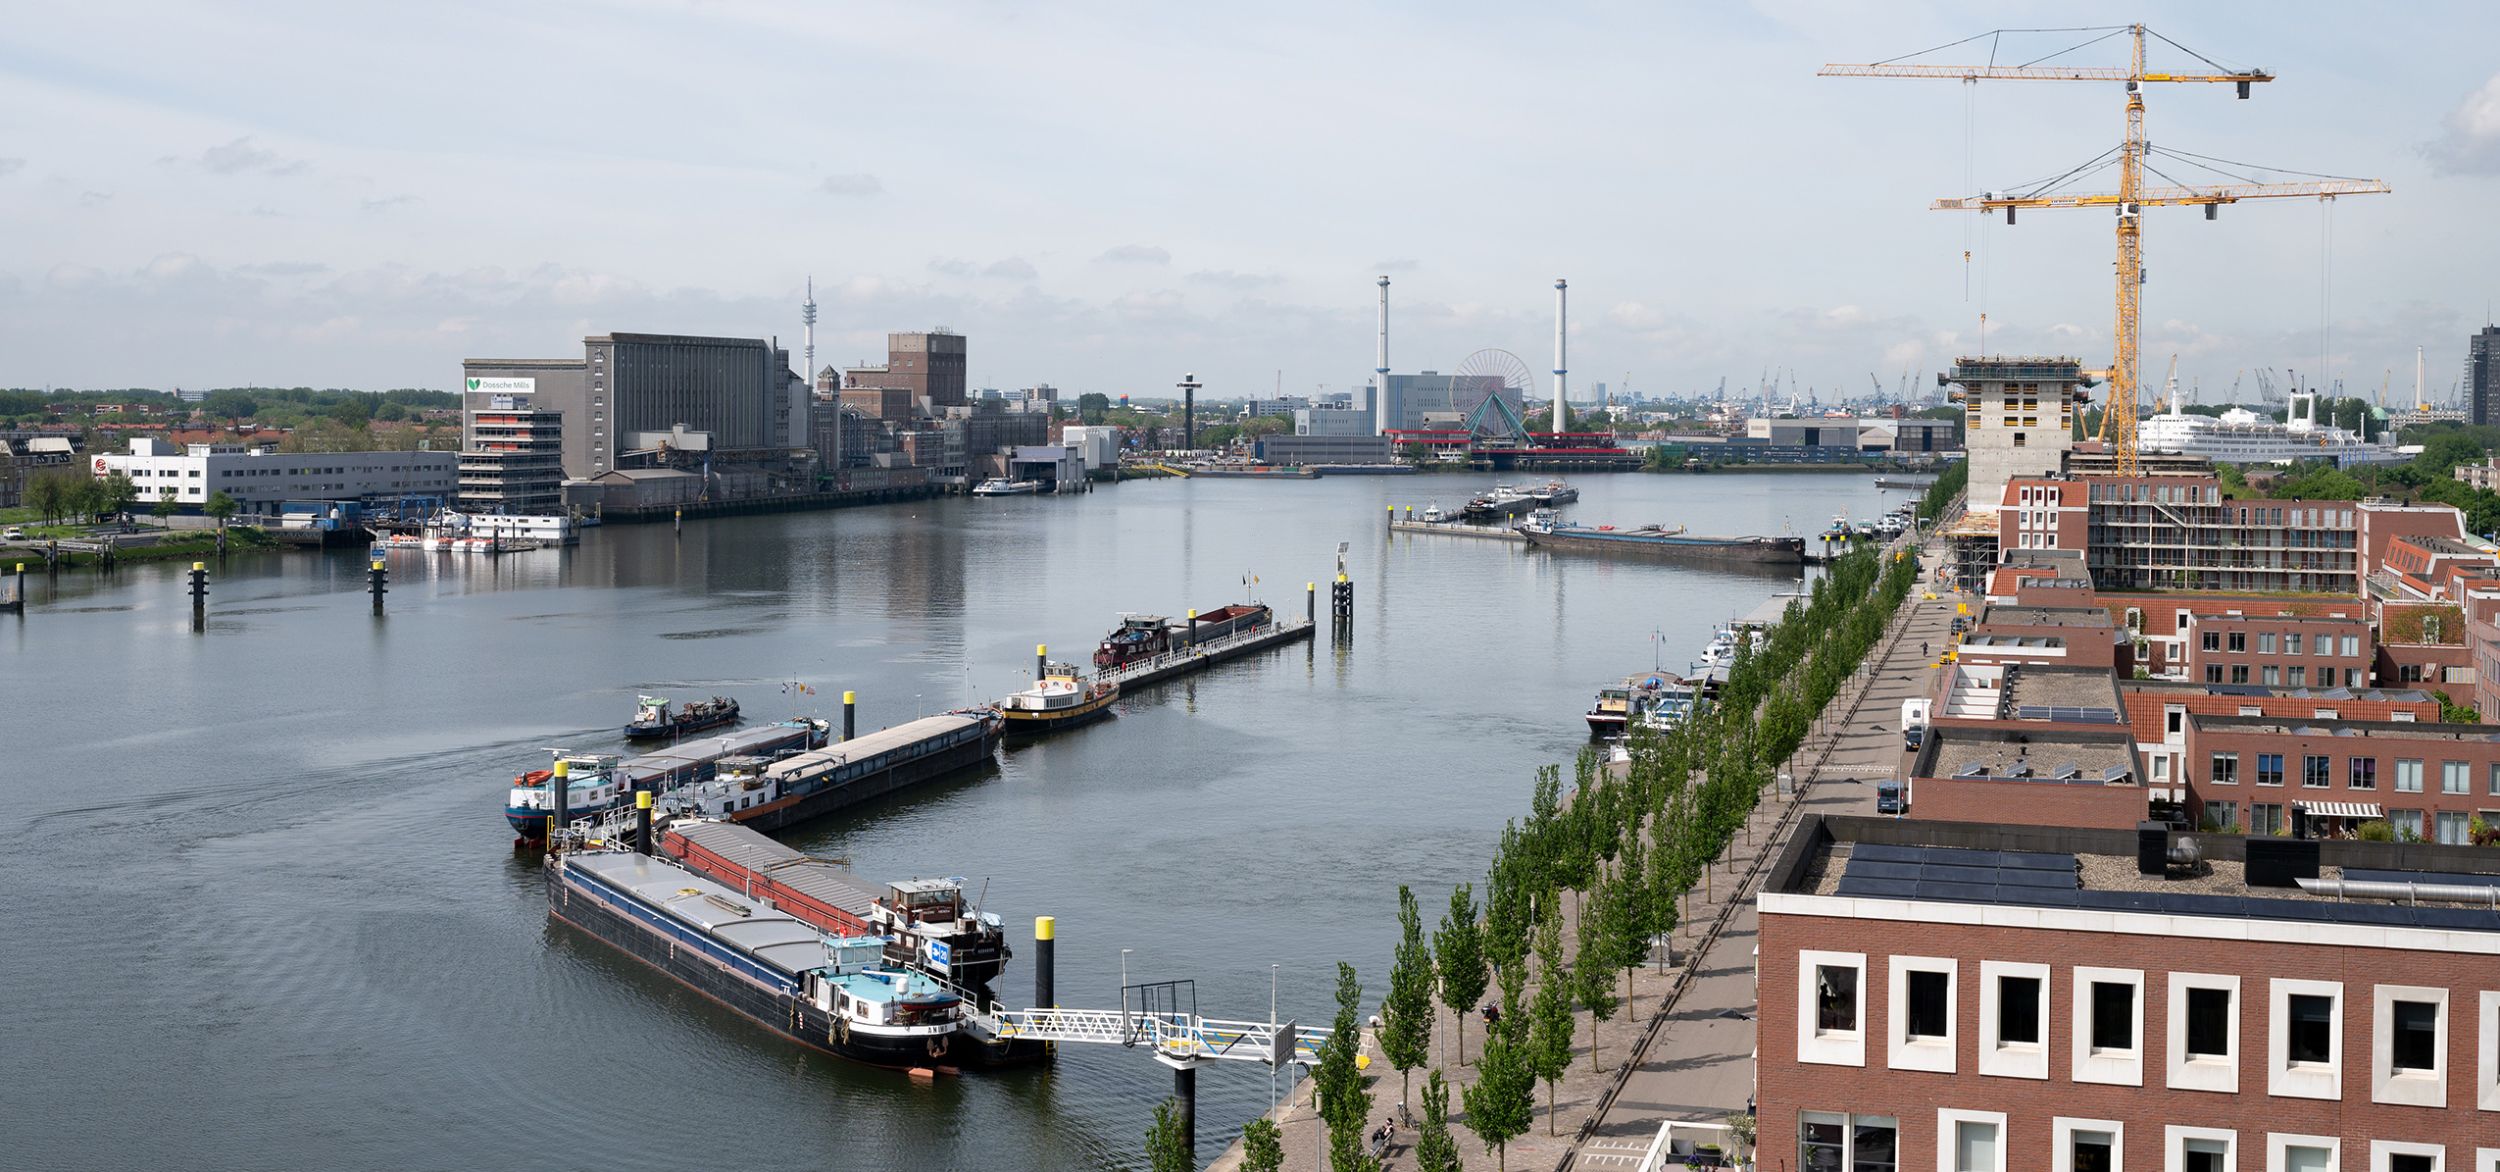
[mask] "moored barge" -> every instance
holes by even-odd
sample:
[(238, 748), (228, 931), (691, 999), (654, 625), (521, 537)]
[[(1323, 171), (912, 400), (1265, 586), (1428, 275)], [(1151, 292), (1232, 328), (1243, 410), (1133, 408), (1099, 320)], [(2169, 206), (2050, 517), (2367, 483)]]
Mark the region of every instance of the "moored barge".
[(1514, 528), (1533, 547), (1563, 551), (1723, 564), (1803, 567), (1805, 555), (1805, 539), (1793, 536), (1709, 536), (1688, 534), (1680, 527), (1670, 529), (1655, 525), (1626, 529), (1589, 526), (1542, 517)]
[(1004, 727), (999, 714), (986, 708), (926, 717), (835, 744), (774, 759), (749, 756), (720, 758), (718, 776), (665, 794), (658, 805), (672, 812), (725, 820), (765, 831), (782, 828), (914, 785), (992, 761)]
[[(824, 720), (797, 718), (678, 744), (667, 750), (625, 760), (613, 755), (556, 752), (553, 763), (567, 773), (567, 815), (574, 819), (593, 818), (631, 806), (636, 788), (662, 794), (711, 777), (721, 760), (736, 757), (771, 758), (824, 745), (830, 728)], [(507, 796), (506, 818), (514, 831), (528, 842), (543, 840), (553, 808), (552, 784), (555, 768), (529, 771), (515, 778)]]

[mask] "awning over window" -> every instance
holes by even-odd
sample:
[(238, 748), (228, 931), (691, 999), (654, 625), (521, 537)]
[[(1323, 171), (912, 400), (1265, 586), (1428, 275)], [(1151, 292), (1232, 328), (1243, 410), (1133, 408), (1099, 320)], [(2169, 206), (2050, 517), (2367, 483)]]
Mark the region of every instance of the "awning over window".
[(2310, 816), (2370, 820), (2383, 818), (2381, 807), (2375, 804), (2344, 802), (2321, 802), (2296, 803), (2297, 807), (2306, 811)]

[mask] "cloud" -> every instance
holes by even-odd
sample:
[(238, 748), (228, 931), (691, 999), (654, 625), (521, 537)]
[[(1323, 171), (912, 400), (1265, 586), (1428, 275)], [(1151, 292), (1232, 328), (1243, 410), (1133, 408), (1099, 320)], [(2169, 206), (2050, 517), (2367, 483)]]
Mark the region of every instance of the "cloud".
[(975, 262), (960, 258), (934, 258), (927, 263), (930, 270), (941, 275), (961, 277), (973, 275), (977, 270)]
[(1021, 257), (1008, 257), (991, 263), (981, 270), (983, 276), (1014, 280), (1032, 280), (1038, 278), (1038, 271), (1030, 262)]
[(1168, 250), (1160, 246), (1145, 244), (1129, 244), (1112, 248), (1097, 257), (1097, 261), (1102, 263), (1168, 265), (1172, 258)]
[(5, 177), (23, 168), (27, 162), (24, 158), (16, 157), (0, 157), (0, 177)]
[(289, 214), (266, 205), (254, 205), (249, 214), (255, 217), (266, 218), (288, 218)]
[(1383, 274), (1409, 273), (1419, 269), (1419, 262), (1410, 258), (1376, 261), (1372, 267), (1373, 271)]
[(324, 263), (301, 261), (281, 261), (239, 265), (235, 270), (240, 273), (271, 276), (303, 276), (330, 272), (332, 267)]
[(261, 173), (278, 176), (300, 174), (310, 168), (307, 160), (284, 158), (274, 151), (254, 144), (251, 136), (246, 135), (225, 144), (206, 148), (195, 158), (188, 161), (215, 175), (234, 175)]
[(2425, 147), (2425, 153), (2438, 171), (2450, 174), (2479, 175), (2500, 175), (2500, 74), (2496, 74), (2446, 116), (2442, 136)]
[(400, 194), (386, 197), (364, 199), (360, 201), (362, 209), (370, 214), (420, 202), (420, 197), (412, 194)]
[(86, 190), (81, 192), (79, 199), (80, 205), (84, 207), (99, 207), (109, 202), (113, 197), (112, 193), (92, 190)]
[(1187, 280), (1194, 282), (1239, 290), (1257, 289), (1282, 284), (1285, 279), (1280, 273), (1245, 273), (1226, 270), (1203, 270), (1188, 274)]
[(822, 194), (841, 197), (867, 197), (879, 195), (884, 191), (881, 181), (874, 174), (855, 173), (826, 176), (816, 188)]

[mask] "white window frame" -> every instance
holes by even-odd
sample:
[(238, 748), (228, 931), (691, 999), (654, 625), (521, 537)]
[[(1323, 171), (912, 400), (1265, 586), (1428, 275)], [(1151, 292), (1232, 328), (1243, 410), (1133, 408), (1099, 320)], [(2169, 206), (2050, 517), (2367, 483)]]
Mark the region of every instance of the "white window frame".
[(2500, 1111), (2500, 990), (2483, 990), (2479, 995), (2477, 1084), (2476, 1107), (2484, 1111)]
[[(2046, 1080), (2049, 1076), (2052, 1018), (2049, 1008), (2052, 994), (2050, 965), (2033, 963), (1987, 960), (1981, 961), (1981, 1031), (1978, 1052), (1978, 1069), (1981, 1076)], [(2005, 1043), (1999, 1040), (2001, 1017), (2000, 977), (2033, 978), (2039, 982), (2039, 1002), (2036, 1007), (2041, 1039), (2034, 1043)]]
[(2224, 1172), (2237, 1172), (2237, 1131), (2226, 1129), (2166, 1125), (2164, 1129), (2164, 1172), (2186, 1172), (2184, 1144), (2188, 1140), (2219, 1140), (2225, 1145)]
[[(1888, 959), (1887, 1065), (1894, 1069), (1955, 1073), (1959, 1039), (1958, 1016), (1958, 962), (1953, 958), (1895, 955)], [(1940, 973), (1947, 979), (1946, 1032), (1941, 1038), (1911, 1039), (1907, 1034), (1907, 991), (1909, 975), (1914, 972)]]
[(2052, 1172), (2072, 1172), (2072, 1142), (2075, 1131), (2107, 1132), (2112, 1138), (2111, 1168), (2126, 1169), (2123, 1123), (2119, 1121), (2060, 1117), (2053, 1117), (2052, 1122)]
[[(2243, 1056), (2241, 1023), (2243, 1005), (2240, 976), (2235, 975), (2174, 972), (2169, 975), (2167, 997), (2166, 1085), (2171, 1089), (2237, 1094), (2239, 1065)], [(2188, 994), (2191, 989), (2220, 989), (2231, 995), (2231, 1009), (2227, 1026), (2228, 1055), (2223, 1058), (2189, 1056), (2187, 1050), (2188, 1016)]]
[(1956, 1125), (1966, 1122), (1992, 1124), (1996, 1127), (1997, 1163), (2000, 1172), (2012, 1172), (2008, 1160), (2008, 1153), (2013, 1147), (2008, 1130), (2006, 1113), (1942, 1108), (1937, 1110), (1936, 1151), (1938, 1172), (1958, 1172), (1954, 1165), (1958, 1138)]
[(2370, 1159), (2369, 1172), (2387, 1172), (2392, 1155), (2425, 1155), (2433, 1158), (2433, 1172), (2447, 1172), (2446, 1147), (2440, 1144), (2373, 1139), (2370, 1145)]
[[(1867, 966), (1866, 953), (1811, 950), (1798, 951), (1798, 1059), (1799, 1063), (1864, 1067), (1865, 1061)], [(1816, 969), (1827, 966), (1856, 968), (1856, 1018), (1857, 1030), (1822, 1032), (1818, 1027)]]
[[(2146, 1015), (2142, 970), (2078, 966), (2071, 969), (2071, 1080), (2078, 1082), (2142, 1087), (2144, 1047), (2143, 1028)], [(2096, 982), (2132, 985), (2134, 992), (2131, 1028), (2132, 1050), (2124, 1052), (2095, 1053), (2093, 1043), (2091, 991)]]
[[(2373, 986), (2371, 1102), (2443, 1108), (2447, 1105), (2450, 1027), (2451, 1018), (2449, 992), (2445, 987), (2431, 987), (2381, 984)], [(2393, 1004), (2401, 1000), (2435, 1004), (2434, 1067), (2430, 1072), (2395, 1073), (2392, 1064), (2394, 1033)]]
[(2477, 1148), (2472, 1172), (2500, 1172), (2500, 1148)]
[[(2343, 982), (2277, 978), (2269, 980), (2268, 1079), (2267, 1094), (2277, 1097), (2334, 1100), (2341, 1099), (2341, 1070), (2345, 1053), (2344, 1020), (2346, 1008)], [(2332, 1057), (2327, 1063), (2293, 1066), (2288, 1057), (2288, 998), (2293, 995), (2321, 995), (2333, 998), (2330, 1050)]]
[(2266, 1138), (2266, 1157), (2265, 1168), (2271, 1172), (2278, 1172), (2286, 1167), (2287, 1149), (2292, 1146), (2322, 1148), (2328, 1152), (2330, 1172), (2342, 1169), (2341, 1137), (2279, 1133), (2269, 1133)]

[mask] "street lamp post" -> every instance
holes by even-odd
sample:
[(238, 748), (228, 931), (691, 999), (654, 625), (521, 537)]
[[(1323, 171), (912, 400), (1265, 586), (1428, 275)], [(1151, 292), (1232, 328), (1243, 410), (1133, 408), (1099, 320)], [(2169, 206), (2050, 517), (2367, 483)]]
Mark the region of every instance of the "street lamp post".
[(1121, 988), (1122, 1010), (1124, 1015), (1128, 1007), (1126, 999), (1129, 986), (1128, 975), (1128, 958), (1133, 949), (1124, 948), (1120, 950), (1121, 964)]
[[(1277, 977), (1279, 965), (1271, 963), (1271, 1049), (1280, 1044), (1289, 1045), (1287, 1041), (1276, 1036), (1277, 1018)], [(1271, 1114), (1274, 1114), (1280, 1102), (1277, 1077), (1277, 1071), (1279, 1064), (1271, 1053)]]

